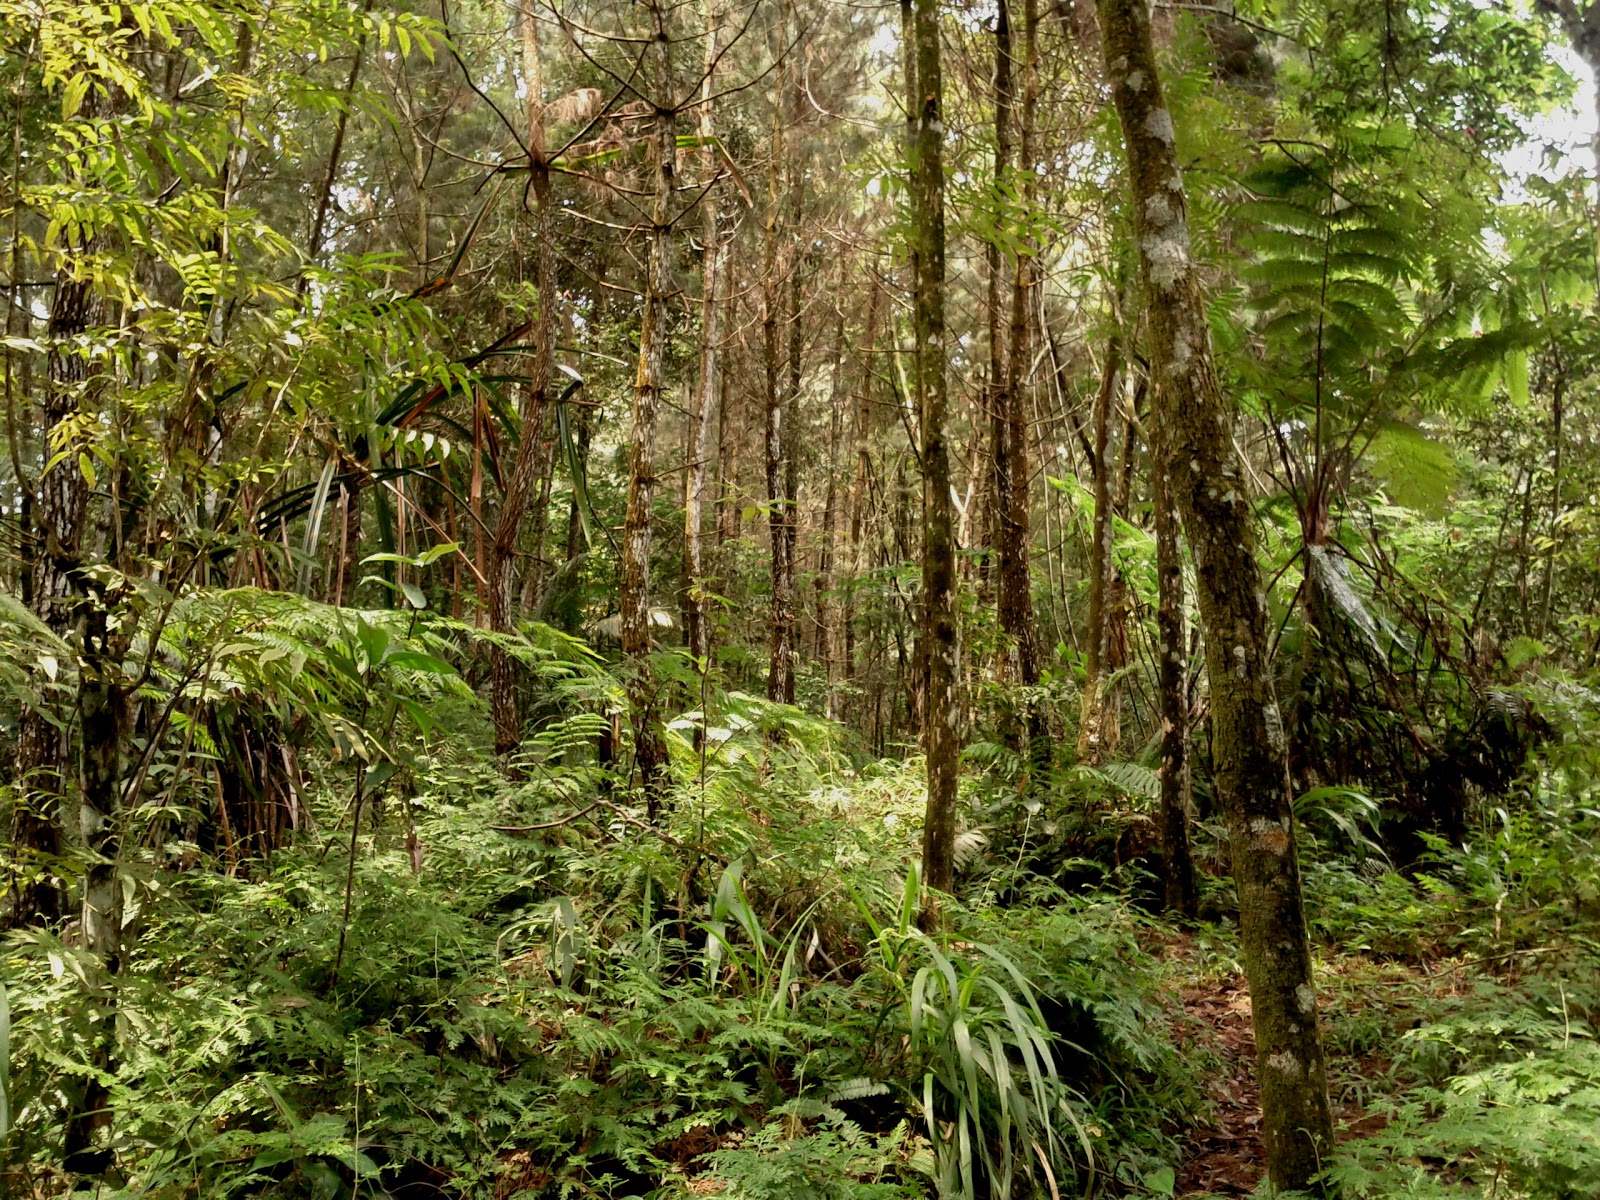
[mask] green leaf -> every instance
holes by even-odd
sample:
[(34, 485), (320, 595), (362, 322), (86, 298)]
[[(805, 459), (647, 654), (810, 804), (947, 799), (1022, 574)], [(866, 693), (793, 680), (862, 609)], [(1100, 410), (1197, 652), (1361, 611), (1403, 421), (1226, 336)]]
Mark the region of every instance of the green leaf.
[(432, 547), (417, 556), (415, 561), (417, 566), (422, 567), (429, 566), (440, 559), (455, 553), (459, 550), (459, 543), (453, 542), (447, 542)]
[(1526, 408), (1530, 402), (1529, 365), (1528, 354), (1524, 348), (1507, 353), (1504, 368), (1504, 379), (1508, 394), (1512, 402), (1519, 407)]
[(1373, 439), (1366, 458), (1369, 470), (1395, 503), (1435, 519), (1444, 514), (1458, 476), (1457, 461), (1452, 450), (1408, 423), (1393, 421), (1383, 424)]
[(356, 629), (357, 640), (366, 658), (369, 671), (383, 662), (391, 639), (387, 629), (358, 617)]
[(423, 652), (415, 651), (398, 651), (391, 654), (384, 660), (386, 666), (441, 675), (456, 675), (456, 669), (448, 662)]
[(1171, 1166), (1165, 1166), (1142, 1176), (1144, 1185), (1152, 1194), (1162, 1196), (1171, 1196), (1175, 1193), (1176, 1179), (1176, 1172)]
[(403, 708), (419, 731), (425, 736), (431, 733), (435, 723), (432, 714), (427, 706), (415, 700), (404, 697), (397, 697), (399, 704)]

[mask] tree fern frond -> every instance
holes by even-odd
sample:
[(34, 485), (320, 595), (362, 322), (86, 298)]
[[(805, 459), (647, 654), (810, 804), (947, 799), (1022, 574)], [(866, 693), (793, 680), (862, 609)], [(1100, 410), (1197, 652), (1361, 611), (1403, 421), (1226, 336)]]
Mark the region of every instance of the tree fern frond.
[(1076, 768), (1077, 772), (1086, 777), (1096, 779), (1133, 797), (1152, 801), (1160, 799), (1160, 778), (1158, 772), (1140, 764), (1122, 761), (1103, 763), (1097, 767), (1081, 765)]

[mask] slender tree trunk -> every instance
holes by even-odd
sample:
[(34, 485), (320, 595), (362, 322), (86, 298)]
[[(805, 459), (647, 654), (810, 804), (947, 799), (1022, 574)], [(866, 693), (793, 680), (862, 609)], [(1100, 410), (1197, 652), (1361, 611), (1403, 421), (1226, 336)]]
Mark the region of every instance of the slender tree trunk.
[(478, 602), (474, 615), (474, 628), (481, 628), (491, 602), (490, 597), (489, 537), (484, 518), (483, 493), (485, 454), (490, 434), (487, 409), (481, 386), (476, 385), (473, 392), (474, 409), (472, 462), (469, 484), (469, 508), (473, 519), (471, 525), (474, 532), (475, 555), (478, 577), (481, 581)]
[[(997, 478), (1000, 512), (999, 535), (1000, 581), (998, 593), (1000, 623), (1009, 640), (1014, 680), (1027, 690), (1036, 686), (1040, 679), (1038, 641), (1032, 599), (1031, 567), (1029, 559), (1031, 536), (1028, 402), (1023, 377), (1032, 351), (1031, 317), (1035, 298), (1036, 248), (1025, 243), (1018, 255), (1012, 286), (1008, 356), (999, 404), (1002, 419), (997, 446)], [(1024, 30), (1025, 46), (1019, 146), (1024, 171), (1019, 196), (1024, 214), (1031, 210), (1035, 191), (1033, 175), (1039, 91), (1037, 47), (1039, 20), (1036, 0), (1024, 0)], [(1043, 754), (1043, 721), (1037, 705), (1029, 699), (1024, 724), (1031, 755)]]
[[(803, 168), (795, 161), (798, 147), (791, 146), (786, 156), (789, 260), (785, 307), (786, 339), (785, 356), (786, 380), (783, 390), (784, 419), (782, 423), (782, 496), (781, 513), (784, 527), (782, 567), (788, 599), (788, 650), (786, 703), (794, 703), (800, 654), (800, 594), (797, 582), (797, 564), (800, 535), (799, 474), (801, 447), (801, 400), (805, 350), (802, 321), (802, 266), (807, 258), (801, 251), (802, 198), (805, 176)], [(799, 91), (793, 66), (789, 70), (791, 96)]]
[[(782, 394), (779, 373), (779, 314), (781, 306), (778, 273), (778, 233), (783, 153), (782, 118), (784, 85), (780, 82), (774, 107), (767, 213), (764, 233), (762, 293), (762, 347), (765, 411), (764, 453), (770, 551), (771, 591), (770, 609), (771, 633), (767, 694), (768, 699), (792, 704), (795, 695), (793, 635), (794, 631), (792, 557), (786, 541), (792, 528), (786, 509), (787, 494), (784, 452), (788, 440), (785, 421), (792, 418), (792, 398)], [(789, 263), (790, 271), (798, 271), (798, 263)]]
[(848, 397), (845, 376), (845, 317), (841, 306), (836, 323), (829, 407), (830, 416), (822, 536), (816, 581), (817, 653), (823, 663), (826, 684), (825, 713), (831, 720), (837, 717), (835, 686), (838, 668), (837, 616), (840, 608), (835, 592), (836, 547), (838, 518), (838, 485), (839, 461)]
[(1123, 351), (1120, 331), (1110, 338), (1094, 407), (1095, 445), (1094, 468), (1094, 516), (1090, 563), (1089, 609), (1085, 643), (1085, 670), (1077, 751), (1079, 760), (1091, 764), (1104, 761), (1105, 709), (1103, 680), (1114, 564), (1114, 487), (1122, 459), (1120, 438), (1122, 425), (1118, 402), (1123, 390)]
[[(530, 5), (519, 8), (522, 60), (526, 98), (536, 261), (535, 274), (539, 311), (532, 333), (533, 345), (520, 410), (520, 437), (492, 541), (487, 572), (490, 626), (495, 633), (510, 634), (514, 628), (512, 612), (515, 589), (514, 557), (523, 522), (539, 473), (548, 383), (553, 364), (554, 336), (558, 303), (550, 172), (545, 158), (544, 93), (537, 20)], [(497, 755), (506, 756), (519, 745), (521, 728), (516, 689), (516, 663), (509, 653), (498, 646), (491, 646), (491, 703)]]
[(1559, 535), (1563, 500), (1564, 433), (1563, 429), (1567, 380), (1558, 363), (1558, 372), (1553, 385), (1552, 397), (1551, 444), (1552, 476), (1548, 539), (1539, 619), (1536, 636), (1541, 639), (1547, 636), (1552, 609), (1557, 555), (1563, 539)]
[(917, 136), (913, 147), (912, 211), (917, 263), (915, 295), (916, 368), (923, 474), (922, 635), (925, 678), (922, 722), (928, 793), (923, 839), (923, 880), (930, 889), (952, 891), (957, 790), (958, 710), (955, 700), (956, 663), (955, 570), (950, 469), (946, 442), (947, 394), (945, 331), (945, 242), (941, 50), (938, 0), (915, 0), (913, 17), (918, 109)]
[(1157, 619), (1159, 652), (1158, 683), (1161, 730), (1160, 801), (1166, 908), (1192, 919), (1198, 915), (1198, 898), (1189, 827), (1191, 777), (1187, 755), (1189, 730), (1186, 688), (1187, 647), (1183, 617), (1184, 587), (1177, 513), (1173, 509), (1170, 486), (1158, 464), (1152, 472), (1154, 483), (1154, 515), (1158, 585)]
[[(685, 481), (684, 571), (686, 580), (685, 622), (689, 654), (705, 669), (709, 668), (710, 640), (707, 600), (708, 580), (703, 551), (703, 499), (712, 414), (715, 410), (720, 371), (719, 356), (722, 259), (716, 190), (712, 185), (702, 197), (702, 336), (698, 385), (690, 418), (690, 442)], [(708, 4), (701, 103), (698, 117), (702, 151), (702, 168), (709, 182), (719, 170), (713, 143), (712, 98), (721, 14), (715, 4)]]
[(556, 449), (548, 390), (539, 429), (540, 442), (536, 472), (538, 493), (533, 506), (533, 546), (529, 569), (524, 584), (523, 607), (528, 611), (539, 612), (549, 580), (551, 564), (547, 560), (547, 543), (549, 535), (550, 502), (556, 466)]
[[(1130, 660), (1129, 623), (1132, 597), (1128, 583), (1112, 553), (1102, 560), (1105, 576), (1099, 643), (1099, 671), (1097, 679), (1097, 706), (1091, 717), (1096, 736), (1093, 755), (1100, 761), (1116, 759), (1121, 744), (1123, 701), (1125, 685), (1123, 674)], [(1139, 415), (1148, 386), (1142, 377), (1134, 390), (1131, 406), (1124, 420), (1118, 423), (1120, 457), (1115, 464), (1117, 475), (1110, 506), (1110, 521), (1129, 518), (1134, 465), (1137, 456)]]
[(339, 557), (335, 573), (334, 605), (339, 606), (352, 600), (357, 580), (357, 572), (360, 559), (360, 507), (361, 481), (360, 468), (352, 460), (339, 484), (340, 496), (339, 509), (342, 519), (339, 543)]
[[(849, 560), (850, 579), (845, 588), (843, 617), (843, 664), (846, 679), (855, 679), (855, 629), (857, 585), (868, 564), (863, 532), (871, 478), (871, 461), (872, 405), (870, 384), (874, 379), (869, 369), (864, 375), (854, 409), (854, 431), (856, 464), (850, 499)], [(882, 290), (875, 272), (867, 312), (864, 347), (869, 363), (875, 351), (882, 295)]]
[[(719, 590), (726, 591), (724, 579), (727, 568), (725, 556), (727, 543), (738, 538), (741, 530), (743, 497), (740, 485), (740, 477), (744, 432), (741, 423), (743, 405), (735, 402), (742, 393), (730, 387), (731, 369), (720, 371), (718, 407), (718, 438), (717, 537)], [(738, 320), (737, 295), (730, 296), (729, 326), (736, 330)]]
[[(988, 603), (1004, 534), (1002, 530), (1010, 486), (1011, 465), (1007, 437), (1008, 407), (1004, 386), (1009, 373), (1004, 335), (1002, 298), (1006, 260), (997, 237), (991, 237), (985, 247), (987, 283), (986, 303), (989, 349), (988, 375), (985, 398), (989, 422), (989, 451), (985, 484), (981, 490), (986, 516), (981, 526), (988, 552), (984, 557), (979, 574), (979, 603)], [(1012, 142), (1012, 120), (1014, 101), (1012, 37), (1009, 0), (997, 0), (995, 20), (995, 68), (993, 82), (995, 113), (994, 202), (999, 223), (1003, 226), (1008, 222), (1013, 183)]]
[(96, 1131), (112, 1125), (108, 1091), (101, 1079), (115, 1070), (117, 1036), (117, 978), (120, 973), (121, 925), (117, 871), (121, 829), (119, 806), (122, 758), (129, 727), (129, 700), (121, 685), (122, 666), (131, 637), (121, 622), (112, 623), (109, 607), (115, 597), (96, 586), (81, 604), (77, 620), (78, 642), (82, 649), (77, 700), (79, 735), (78, 775), (81, 833), (88, 860), (83, 883), (81, 924), (84, 943), (103, 972), (99, 993), (91, 1005), (95, 1029), (89, 1057), (96, 1073), (70, 1089), (63, 1149), (64, 1163), (92, 1148)]
[[(15, 773), (21, 793), (13, 809), (12, 851), (35, 878), (14, 882), (11, 920), (20, 925), (44, 922), (61, 914), (61, 894), (49, 880), (50, 862), (61, 850), (62, 801), (66, 791), (68, 744), (66, 731), (30, 708), (21, 715)], [(82, 542), (90, 492), (76, 454), (69, 454), (38, 479), (35, 498), (30, 592), (33, 610), (55, 633), (65, 635), (73, 623), (81, 596)], [(90, 385), (95, 364), (72, 342), (104, 320), (104, 301), (88, 278), (78, 279), (65, 269), (57, 274), (47, 326), (49, 344), (43, 418), (48, 458), (66, 447), (61, 443), (79, 413), (82, 390)]]
[(629, 667), (628, 688), (634, 728), (636, 765), (651, 816), (656, 814), (665, 789), (666, 746), (660, 731), (656, 681), (650, 664), (651, 622), (649, 602), (652, 507), (655, 483), (654, 444), (656, 422), (661, 400), (668, 300), (672, 282), (671, 207), (675, 188), (676, 112), (667, 106), (673, 86), (669, 40), (662, 0), (652, 0), (650, 7), (654, 45), (654, 87), (660, 99), (653, 122), (652, 151), (654, 171), (651, 236), (640, 335), (639, 359), (633, 398), (633, 429), (620, 587), (622, 650)]
[(1200, 275), (1191, 257), (1182, 177), (1170, 113), (1164, 102), (1144, 0), (1100, 0), (1103, 51), (1126, 147), (1135, 232), (1145, 293), (1156, 387), (1158, 462), (1180, 511), (1195, 563), (1210, 685), (1216, 790), (1229, 830), (1233, 873), (1240, 901), (1243, 954), (1251, 992), (1268, 1171), (1276, 1190), (1325, 1190), (1316, 1179), (1332, 1160), (1333, 1132), (1288, 785), (1285, 737), (1273, 692), (1264, 591), (1256, 553), (1256, 532), (1241, 462), (1230, 435), (1231, 414), (1215, 374)]

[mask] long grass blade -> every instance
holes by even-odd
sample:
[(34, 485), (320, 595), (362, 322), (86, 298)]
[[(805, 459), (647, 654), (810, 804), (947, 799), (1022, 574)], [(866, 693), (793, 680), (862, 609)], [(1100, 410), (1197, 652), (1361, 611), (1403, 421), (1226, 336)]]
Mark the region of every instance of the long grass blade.
[(336, 451), (329, 455), (319, 478), (316, 490), (313, 496), (303, 547), (303, 560), (299, 570), (296, 590), (303, 595), (308, 591), (312, 565), (316, 560), (317, 547), (320, 540), (322, 526), (332, 485), (339, 462)]

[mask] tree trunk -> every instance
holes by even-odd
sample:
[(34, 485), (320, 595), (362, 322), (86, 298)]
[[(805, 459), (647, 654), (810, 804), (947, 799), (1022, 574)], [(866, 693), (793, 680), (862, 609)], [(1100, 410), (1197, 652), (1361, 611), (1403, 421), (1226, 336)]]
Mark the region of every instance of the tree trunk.
[(1158, 466), (1179, 509), (1194, 558), (1210, 685), (1216, 793), (1228, 824), (1234, 880), (1239, 894), (1244, 958), (1252, 998), (1268, 1172), (1277, 1191), (1324, 1189), (1316, 1181), (1333, 1156), (1333, 1133), (1288, 786), (1285, 737), (1273, 692), (1264, 591), (1255, 552), (1256, 534), (1242, 467), (1230, 433), (1230, 412), (1215, 374), (1200, 275), (1191, 258), (1182, 178), (1170, 113), (1164, 103), (1144, 0), (1100, 0), (1103, 51), (1125, 141), (1136, 238), (1147, 306), (1156, 388)]
[(1085, 677), (1082, 694), (1077, 752), (1078, 760), (1095, 765), (1107, 757), (1103, 748), (1105, 709), (1103, 684), (1114, 564), (1113, 490), (1122, 459), (1120, 439), (1121, 423), (1118, 401), (1123, 389), (1123, 353), (1120, 331), (1110, 338), (1094, 407), (1095, 450), (1092, 465), (1094, 473), (1094, 517), (1090, 553), (1090, 581), (1085, 649)]
[[(980, 526), (989, 553), (985, 555), (979, 571), (979, 601), (987, 604), (997, 567), (1011, 470), (1007, 440), (1008, 407), (1004, 393), (1008, 368), (1002, 319), (1002, 294), (1005, 276), (1005, 259), (998, 236), (989, 238), (985, 246), (986, 280), (986, 306), (989, 348), (988, 376), (985, 397), (989, 423), (989, 455), (986, 463), (987, 477), (980, 491), (987, 514)], [(994, 31), (995, 53), (993, 92), (995, 111), (994, 203), (997, 221), (1003, 225), (1007, 219), (1013, 178), (1012, 149), (1012, 119), (1014, 103), (1013, 52), (1009, 0), (997, 0)]]
[[(548, 383), (553, 364), (554, 333), (558, 303), (550, 172), (546, 161), (543, 85), (537, 22), (531, 6), (519, 9), (522, 61), (526, 99), (536, 262), (535, 271), (539, 310), (532, 332), (533, 348), (519, 413), (520, 436), (510, 476), (507, 481), (489, 557), (487, 578), (491, 630), (502, 635), (513, 632), (514, 557), (522, 523), (539, 474)], [(517, 701), (515, 661), (505, 649), (491, 645), (491, 703), (497, 755), (506, 756), (520, 743), (521, 724)]]
[(339, 485), (340, 498), (338, 508), (342, 521), (339, 538), (339, 556), (334, 575), (333, 605), (340, 606), (352, 601), (357, 582), (360, 557), (360, 500), (362, 468), (351, 460)]
[[(795, 160), (796, 149), (792, 147), (786, 155), (787, 177), (789, 264), (785, 302), (786, 342), (785, 353), (786, 381), (783, 391), (784, 417), (781, 430), (782, 494), (781, 513), (784, 527), (782, 567), (788, 599), (788, 650), (786, 703), (795, 703), (800, 646), (800, 595), (797, 582), (797, 564), (800, 528), (798, 495), (801, 446), (801, 401), (805, 350), (802, 322), (802, 265), (805, 259), (801, 251), (802, 197), (805, 174)], [(791, 95), (799, 89), (791, 69)]]
[[(10, 917), (15, 925), (42, 923), (61, 914), (61, 894), (49, 880), (50, 860), (60, 853), (68, 748), (66, 732), (31, 709), (22, 713), (14, 776), (21, 790), (13, 809), (12, 851), (19, 862), (26, 862), (32, 878), (15, 880)], [(33, 611), (56, 633), (64, 635), (72, 624), (81, 594), (81, 547), (90, 491), (75, 454), (68, 454), (38, 479), (35, 498), (30, 593)], [(47, 379), (43, 415), (47, 459), (68, 447), (58, 443), (79, 413), (82, 389), (90, 385), (93, 367), (86, 353), (71, 342), (103, 321), (103, 300), (89, 279), (78, 279), (65, 269), (57, 273), (48, 323)]]
[[(856, 601), (858, 581), (869, 565), (862, 536), (871, 477), (872, 392), (869, 384), (875, 380), (869, 370), (861, 381), (861, 388), (854, 407), (854, 432), (856, 465), (850, 494), (849, 565), (850, 578), (845, 590), (843, 616), (843, 666), (846, 679), (854, 680), (856, 655), (855, 636)], [(869, 363), (875, 352), (882, 290), (875, 271), (868, 307), (863, 344)]]
[[(1030, 543), (1030, 482), (1027, 404), (1023, 375), (1032, 349), (1031, 326), (1035, 272), (1034, 247), (1025, 244), (1018, 256), (1012, 287), (1008, 356), (999, 403), (1001, 421), (996, 444), (996, 473), (1000, 522), (998, 530), (1000, 572), (998, 615), (1009, 644), (1013, 680), (1027, 690), (1039, 683), (1039, 653), (1031, 590)], [(1033, 164), (1039, 90), (1037, 63), (1038, 16), (1036, 0), (1024, 0), (1025, 49), (1019, 147), (1024, 169), (1019, 196), (1024, 214), (1030, 210), (1034, 197)], [(1043, 723), (1036, 704), (1029, 700), (1023, 725), (1031, 753), (1042, 753)]]
[(639, 359), (633, 398), (633, 430), (623, 545), (620, 595), (622, 650), (629, 667), (628, 688), (634, 728), (636, 765), (650, 815), (654, 818), (665, 790), (666, 746), (661, 733), (655, 681), (649, 658), (651, 639), (649, 596), (652, 507), (655, 481), (654, 452), (655, 427), (661, 399), (668, 299), (672, 281), (671, 206), (675, 187), (676, 113), (668, 104), (672, 87), (670, 44), (661, 0), (651, 0), (650, 11), (653, 27), (655, 74), (653, 85), (660, 100), (653, 121), (654, 187), (651, 236), (640, 335)]
[(844, 370), (846, 354), (844, 313), (842, 307), (837, 315), (829, 406), (829, 433), (821, 547), (816, 581), (817, 653), (823, 664), (825, 677), (825, 714), (830, 720), (837, 717), (835, 688), (838, 666), (837, 616), (840, 608), (834, 589), (838, 511), (838, 483), (839, 461), (848, 396)]
[(916, 377), (920, 418), (923, 477), (922, 626), (924, 685), (922, 726), (928, 791), (923, 840), (923, 879), (928, 888), (947, 893), (952, 889), (957, 790), (958, 714), (954, 692), (956, 673), (955, 567), (950, 470), (946, 443), (947, 395), (945, 332), (945, 243), (941, 50), (938, 0), (915, 0), (913, 17), (918, 121), (912, 152), (912, 230), (917, 262), (915, 293)]
[(101, 1080), (115, 1069), (117, 1033), (117, 977), (120, 972), (121, 926), (117, 867), (120, 851), (120, 800), (122, 755), (128, 732), (128, 698), (121, 685), (122, 666), (130, 640), (131, 618), (125, 612), (114, 629), (108, 606), (114, 597), (96, 585), (81, 604), (76, 627), (81, 654), (77, 701), (79, 736), (78, 774), (81, 836), (88, 858), (82, 889), (82, 940), (104, 975), (92, 1008), (96, 1030), (90, 1051), (90, 1063), (96, 1072), (70, 1087), (62, 1158), (71, 1170), (74, 1158), (92, 1149), (96, 1132), (112, 1125), (108, 1088)]
[[(715, 408), (718, 389), (722, 255), (715, 186), (709, 186), (701, 201), (703, 230), (702, 289), (702, 336), (698, 385), (690, 418), (690, 442), (685, 480), (684, 572), (686, 585), (685, 618), (688, 652), (706, 671), (709, 667), (710, 641), (707, 601), (708, 580), (703, 551), (702, 515), (711, 420)], [(716, 6), (708, 3), (699, 130), (702, 146), (702, 168), (709, 182), (719, 169), (713, 144), (712, 97), (721, 15)]]
[(1188, 761), (1188, 707), (1186, 689), (1187, 648), (1183, 614), (1184, 586), (1177, 516), (1164, 475), (1158, 466), (1154, 471), (1154, 515), (1158, 585), (1157, 623), (1159, 652), (1158, 683), (1161, 735), (1160, 795), (1163, 862), (1166, 909), (1194, 919), (1198, 914), (1198, 899), (1189, 828), (1191, 774)]
[[(740, 477), (744, 432), (735, 400), (741, 393), (731, 388), (729, 382), (731, 370), (720, 371), (718, 407), (718, 437), (717, 538), (719, 591), (725, 591), (726, 555), (727, 543), (738, 538), (741, 532), (743, 497), (740, 485)], [(729, 326), (735, 329), (738, 324), (737, 293), (729, 297)]]
[[(774, 107), (767, 213), (764, 231), (762, 305), (762, 344), (765, 417), (764, 455), (770, 554), (771, 588), (770, 610), (771, 632), (767, 696), (771, 700), (792, 704), (795, 694), (794, 677), (792, 556), (786, 546), (791, 526), (786, 510), (787, 496), (784, 452), (787, 441), (785, 423), (790, 416), (779, 382), (779, 326), (778, 231), (783, 146), (782, 131), (782, 99), (784, 88), (780, 82)], [(790, 262), (790, 271), (798, 270), (798, 263)]]

